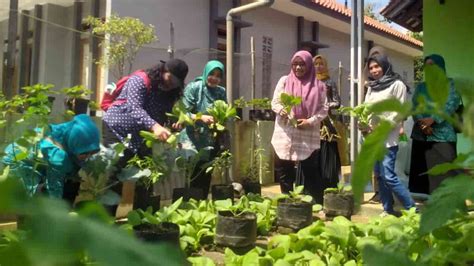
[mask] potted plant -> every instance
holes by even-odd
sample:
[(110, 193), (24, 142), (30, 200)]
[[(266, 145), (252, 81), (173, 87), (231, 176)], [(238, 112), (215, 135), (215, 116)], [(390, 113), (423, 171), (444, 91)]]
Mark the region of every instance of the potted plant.
[(282, 227), (291, 229), (296, 231), (307, 226), (311, 224), (313, 220), (312, 215), (312, 197), (308, 195), (303, 195), (304, 186), (295, 186), (289, 195), (284, 195), (277, 199), (277, 224)]
[(249, 149), (249, 161), (244, 161), (243, 166), (243, 176), (244, 174), (243, 183), (243, 187), (246, 194), (248, 193), (261, 194), (260, 173), (266, 173), (269, 171), (269, 167), (268, 162), (264, 162), (264, 157), (263, 153), (265, 150), (261, 148), (256, 149)]
[(132, 171), (118, 175), (118, 180), (112, 181), (110, 180), (111, 176), (115, 174), (116, 170), (115, 166), (121, 154), (126, 147), (122, 144), (116, 144), (111, 148), (101, 147), (100, 152), (90, 157), (85, 164), (79, 171), (78, 174), (81, 179), (78, 196), (76, 198), (76, 207), (80, 208), (89, 201), (96, 201), (100, 203), (108, 210), (111, 215), (115, 216), (115, 212), (120, 201), (120, 196), (110, 189), (119, 182), (138, 179), (144, 176), (150, 175), (150, 170), (142, 170)]
[(239, 99), (234, 100), (233, 104), (236, 109), (236, 111), (237, 119), (243, 120), (243, 108), (247, 106), (247, 102), (245, 101), (244, 97), (237, 98)]
[(272, 121), (275, 119), (275, 115), (271, 108), (271, 99), (267, 98), (255, 98), (247, 102), (248, 106), (252, 106), (253, 109), (249, 111), (249, 119), (252, 121), (264, 120), (268, 120)]
[[(216, 175), (219, 181), (227, 180), (227, 172), (232, 164), (232, 155), (229, 150), (225, 150), (218, 156), (213, 160), (211, 165), (206, 170), (207, 173), (212, 172), (215, 177)], [(234, 190), (232, 185), (228, 184), (219, 184), (211, 186), (212, 199), (215, 200), (231, 199), (233, 202), (234, 194)]]
[(215, 204), (217, 212), (217, 216), (215, 238), (215, 243), (218, 245), (227, 247), (244, 249), (253, 247), (255, 245), (257, 233), (257, 215), (251, 211), (248, 198), (246, 197), (242, 197), (237, 204), (233, 205), (231, 200), (216, 201)]
[(345, 186), (343, 182), (339, 182), (337, 188), (329, 188), (325, 189), (323, 203), (324, 209), (323, 209), (327, 218), (332, 218), (336, 216), (343, 216), (349, 219), (353, 213), (354, 209), (354, 196), (352, 191), (352, 187), (349, 185)]
[(60, 91), (66, 95), (65, 102), (66, 109), (73, 112), (75, 114), (86, 114), (87, 112), (90, 100), (88, 98), (92, 91), (88, 89), (81, 85), (61, 89), (63, 90)]
[(196, 174), (195, 171), (196, 167), (201, 159), (208, 155), (212, 147), (208, 147), (198, 151), (193, 149), (182, 150), (182, 155), (178, 156), (175, 161), (175, 164), (179, 171), (184, 175), (185, 181), (185, 187), (181, 188), (177, 188), (173, 189), (172, 198), (173, 202), (182, 197), (187, 201), (191, 199), (202, 200), (207, 199), (207, 194), (206, 196), (201, 188), (194, 188), (190, 187), (191, 183), (198, 175), (206, 170), (210, 163), (205, 164), (200, 167), (198, 172)]
[(160, 202), (161, 196), (154, 193), (153, 185), (159, 181), (164, 176), (168, 175), (170, 170), (165, 155), (161, 156), (146, 156), (142, 158), (136, 155), (129, 160), (127, 167), (121, 171), (126, 174), (129, 171), (134, 171), (134, 168), (141, 170), (149, 170), (151, 174), (142, 176), (141, 178), (137, 180), (135, 187), (134, 199), (133, 204), (133, 209), (140, 209), (144, 210), (151, 205), (153, 211), (158, 211), (160, 208)]
[(179, 245), (180, 230), (178, 224), (172, 223), (170, 218), (178, 209), (182, 202), (181, 198), (168, 207), (165, 207), (154, 215), (151, 207), (146, 210), (141, 209), (130, 211), (127, 217), (129, 223), (132, 227), (135, 235), (140, 239), (146, 242), (165, 242), (177, 246)]

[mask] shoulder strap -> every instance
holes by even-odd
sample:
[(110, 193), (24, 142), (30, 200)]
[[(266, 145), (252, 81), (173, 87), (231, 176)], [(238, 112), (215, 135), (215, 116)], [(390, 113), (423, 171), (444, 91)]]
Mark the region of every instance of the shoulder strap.
[(142, 78), (148, 91), (151, 89), (151, 81), (147, 74), (144, 70), (137, 70), (134, 74)]

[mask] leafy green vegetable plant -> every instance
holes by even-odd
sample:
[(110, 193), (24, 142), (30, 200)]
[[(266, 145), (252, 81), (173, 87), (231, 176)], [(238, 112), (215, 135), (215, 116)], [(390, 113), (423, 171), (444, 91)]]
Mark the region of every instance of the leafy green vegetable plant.
[(297, 121), (293, 116), (291, 112), (292, 108), (301, 104), (302, 100), (303, 99), (299, 96), (295, 96), (285, 93), (281, 93), (280, 98), (280, 103), (282, 104), (283, 108), (283, 109), (288, 115), (289, 120), (291, 124), (295, 127), (297, 126)]
[(227, 104), (226, 102), (221, 100), (216, 100), (218, 101), (214, 101), (213, 105), (209, 108), (208, 107), (207, 111), (214, 119), (214, 123), (210, 124), (209, 127), (210, 129), (215, 131), (214, 134), (214, 138), (217, 134), (217, 132), (223, 132), (226, 128), (226, 123), (232, 119), (236, 118), (237, 114), (235, 107), (231, 107), (233, 106)]
[(247, 102), (247, 105), (250, 106), (255, 109), (260, 109), (264, 110), (267, 109), (271, 109), (271, 99), (270, 99), (266, 97), (264, 98), (255, 98)]

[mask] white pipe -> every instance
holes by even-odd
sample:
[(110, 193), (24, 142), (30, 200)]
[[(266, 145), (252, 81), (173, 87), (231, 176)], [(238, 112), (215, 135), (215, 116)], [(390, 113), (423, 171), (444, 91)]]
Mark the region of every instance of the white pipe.
[(226, 83), (227, 101), (232, 104), (233, 98), (233, 88), (232, 84), (233, 76), (233, 62), (234, 40), (234, 28), (233, 17), (241, 14), (247, 12), (263, 7), (269, 6), (274, 3), (274, 0), (262, 0), (234, 8), (230, 9), (227, 14), (226, 19), (226, 79)]

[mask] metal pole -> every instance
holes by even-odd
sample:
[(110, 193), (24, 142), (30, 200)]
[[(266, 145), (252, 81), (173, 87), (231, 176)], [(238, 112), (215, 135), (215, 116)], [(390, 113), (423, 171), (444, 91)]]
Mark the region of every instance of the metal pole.
[(13, 86), (15, 66), (16, 50), (16, 45), (18, 29), (18, 0), (10, 0), (10, 6), (8, 28), (8, 45), (7, 56), (6, 77), (5, 84), (3, 88), (4, 94), (8, 100), (12, 98), (15, 92)]
[(357, 90), (358, 102), (357, 100), (358, 105), (362, 104), (364, 99), (363, 88), (363, 61), (363, 53), (364, 31), (364, 0), (357, 0), (358, 2), (357, 7), (358, 5), (357, 14), (357, 23), (358, 27), (357, 38), (358, 51), (357, 58), (358, 56), (357, 63), (358, 61), (357, 68)]
[(254, 99), (255, 97), (256, 81), (256, 77), (255, 58), (255, 45), (254, 38), (252, 35), (250, 40), (251, 42), (251, 99)]
[(232, 102), (233, 98), (233, 84), (232, 80), (233, 74), (233, 57), (234, 45), (233, 41), (234, 29), (234, 25), (233, 20), (227, 20), (226, 27), (226, 82), (226, 88), (227, 100), (228, 102)]
[[(353, 109), (356, 105), (357, 101), (357, 90), (356, 86), (357, 78), (357, 72), (356, 74), (358, 64), (356, 55), (357, 37), (357, 21), (356, 16), (357, 12), (357, 0), (351, 0), (352, 7), (351, 26), (351, 46), (350, 55), (351, 59), (350, 74), (350, 105)], [(357, 120), (352, 116), (350, 118), (350, 152), (351, 170), (352, 174), (354, 169), (354, 164), (357, 152), (358, 142)]]
[(170, 45), (168, 47), (168, 51), (170, 59), (173, 59), (174, 57), (174, 51), (175, 53), (174, 46), (174, 28), (173, 23), (170, 23)]
[(260, 0), (245, 5), (230, 9), (227, 14), (226, 19), (226, 69), (227, 67), (226, 76), (226, 87), (227, 101), (232, 103), (233, 99), (233, 86), (232, 82), (233, 74), (233, 67), (234, 39), (234, 29), (233, 16), (247, 12), (273, 4), (274, 0)]

